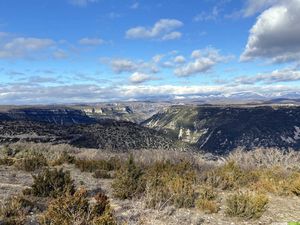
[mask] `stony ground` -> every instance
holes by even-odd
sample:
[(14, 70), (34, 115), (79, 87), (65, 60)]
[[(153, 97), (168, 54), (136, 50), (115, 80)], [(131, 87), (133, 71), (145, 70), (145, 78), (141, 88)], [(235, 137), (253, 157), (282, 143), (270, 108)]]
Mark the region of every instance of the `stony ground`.
[[(132, 200), (122, 201), (112, 198), (111, 188), (110, 187), (112, 180), (110, 179), (97, 179), (93, 178), (91, 173), (82, 173), (72, 165), (63, 165), (64, 168), (71, 171), (71, 174), (77, 186), (83, 185), (91, 192), (96, 192), (101, 188), (111, 199), (111, 204), (114, 209), (116, 217), (121, 221), (127, 224), (162, 225), (198, 225), (202, 224), (217, 225), (217, 224), (224, 225), (246, 224), (251, 225), (263, 224), (267, 225), (274, 224), (285, 224), (289, 221), (300, 221), (300, 197), (281, 197), (269, 195), (270, 200), (267, 210), (262, 217), (258, 220), (245, 221), (240, 219), (227, 217), (224, 213), (224, 207), (216, 214), (206, 214), (195, 209), (176, 209), (172, 207), (167, 207), (161, 211), (144, 208), (142, 200)], [(31, 185), (32, 181), (31, 174), (21, 171), (17, 171), (14, 167), (0, 166), (0, 200), (2, 202), (10, 196), (18, 194), (25, 188)], [(223, 200), (230, 193), (219, 193)]]

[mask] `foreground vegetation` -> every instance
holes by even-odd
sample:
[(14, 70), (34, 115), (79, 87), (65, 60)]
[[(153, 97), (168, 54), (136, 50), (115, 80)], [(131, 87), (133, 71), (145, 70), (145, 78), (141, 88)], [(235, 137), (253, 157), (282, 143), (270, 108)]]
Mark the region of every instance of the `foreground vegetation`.
[[(84, 152), (66, 147), (41, 146), (12, 145), (1, 149), (0, 165), (32, 173), (32, 183), (30, 188), (23, 188), (23, 192), (9, 197), (0, 208), (0, 221), (4, 224), (24, 224), (34, 213), (37, 223), (53, 225), (60, 224), (67, 225), (71, 224), (90, 225), (111, 225), (124, 223), (115, 214), (114, 209), (109, 202), (113, 199), (142, 202), (144, 208), (159, 211), (169, 207), (177, 209), (191, 209), (203, 214), (218, 215), (221, 210), (227, 218), (239, 218), (245, 221), (251, 220), (256, 222), (268, 209), (271, 196), (289, 196), (300, 197), (300, 154), (293, 151), (282, 152), (275, 149), (259, 149), (249, 152), (238, 150), (223, 159), (208, 161), (200, 154), (185, 152), (181, 153), (156, 151), (144, 151), (129, 153), (100, 153), (92, 150)], [(76, 185), (71, 174), (63, 165), (72, 164), (74, 168), (84, 173), (91, 174), (96, 179), (111, 179), (111, 194), (104, 193), (99, 185), (97, 191), (89, 192), (83, 181), (80, 185)]]

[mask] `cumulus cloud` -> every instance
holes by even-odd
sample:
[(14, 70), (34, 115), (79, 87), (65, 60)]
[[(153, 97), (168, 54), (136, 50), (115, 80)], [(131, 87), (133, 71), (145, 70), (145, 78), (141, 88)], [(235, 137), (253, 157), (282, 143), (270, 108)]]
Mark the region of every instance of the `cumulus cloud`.
[(153, 79), (150, 75), (144, 73), (136, 72), (132, 74), (129, 79), (130, 81), (131, 82), (137, 84), (143, 83), (147, 81), (149, 81)]
[(276, 1), (276, 4), (263, 12), (258, 18), (254, 26), (251, 28), (250, 33), (246, 47), (241, 57), (242, 61), (252, 60), (258, 58), (264, 58), (276, 63), (279, 62), (286, 62), (299, 61), (300, 59), (300, 10), (300, 0), (290, 0), (288, 1)]
[(180, 38), (183, 35), (179, 32), (175, 30), (183, 26), (183, 24), (181, 21), (174, 19), (161, 19), (153, 25), (154, 26), (149, 28), (147, 27), (143, 27), (141, 26), (132, 28), (126, 31), (126, 38), (131, 39), (155, 39), (168, 40), (172, 40)]
[(208, 49), (200, 50), (196, 50), (192, 52), (191, 57), (193, 60), (184, 65), (180, 67), (176, 68), (174, 72), (176, 76), (182, 77), (186, 77), (191, 76), (197, 74), (205, 73), (211, 70), (217, 63), (225, 61), (231, 58), (231, 56), (224, 56), (220, 55), (219, 50), (212, 48), (206, 48)]
[(98, 38), (83, 38), (78, 41), (79, 43), (79, 44), (83, 45), (94, 46), (100, 45), (105, 43), (106, 42), (102, 39)]
[(185, 62), (186, 60), (184, 56), (180, 55), (181, 56), (177, 56), (174, 58), (174, 62), (178, 64), (186, 63)]
[(109, 65), (114, 72), (119, 74), (128, 72), (131, 73), (135, 72), (148, 73), (158, 73), (159, 71), (158, 64), (162, 58), (164, 56), (162, 55), (156, 55), (150, 61), (138, 60), (133, 60), (124, 58), (110, 59), (106, 59), (102, 60), (103, 63)]
[(244, 9), (243, 10), (243, 15), (246, 17), (251, 16), (266, 9), (267, 8), (279, 2), (279, 0), (248, 0)]
[(138, 68), (138, 66), (134, 61), (127, 59), (112, 59), (110, 62), (111, 67), (113, 71), (117, 73), (128, 72), (132, 72)]
[(18, 37), (7, 41), (2, 45), (0, 47), (0, 58), (5, 59), (9, 59), (24, 58), (32, 56), (32, 53), (36, 53), (44, 50), (48, 50), (48, 48), (54, 46), (55, 44), (54, 40), (48, 39), (44, 39), (29, 37)]
[(271, 71), (273, 72), (267, 73), (259, 74), (255, 76), (248, 76), (240, 77), (235, 80), (236, 83), (241, 84), (254, 84), (258, 83), (271, 84), (283, 82), (291, 82), (300, 81), (300, 71), (293, 69), (286, 68), (288, 69), (277, 70)]
[(99, 1), (97, 0), (69, 0), (69, 3), (73, 5), (82, 7), (86, 6), (90, 3), (95, 3)]

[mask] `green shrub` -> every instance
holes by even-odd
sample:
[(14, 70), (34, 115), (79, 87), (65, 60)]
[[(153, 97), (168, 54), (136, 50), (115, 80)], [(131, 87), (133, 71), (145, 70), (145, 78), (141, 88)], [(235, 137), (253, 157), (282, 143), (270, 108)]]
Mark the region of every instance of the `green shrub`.
[(120, 168), (116, 173), (115, 178), (112, 184), (113, 192), (114, 196), (121, 199), (129, 199), (143, 192), (144, 190), (144, 183), (142, 177), (143, 174), (141, 169), (134, 161), (132, 156), (130, 156), (130, 157), (123, 167)]
[(232, 216), (241, 217), (248, 219), (257, 218), (261, 217), (264, 212), (265, 212), (267, 204), (268, 204), (268, 200), (267, 196), (263, 194), (251, 193), (247, 192), (245, 193), (239, 192), (241, 193), (234, 194), (228, 197), (227, 201), (226, 202), (226, 213), (228, 216)]
[(177, 164), (173, 164), (169, 162), (158, 162), (148, 168), (144, 177), (146, 184), (146, 193), (145, 199), (147, 207), (160, 209), (167, 205), (174, 205), (179, 208), (184, 207), (191, 207), (194, 205), (195, 193), (194, 187), (195, 179), (195, 173), (192, 168), (190, 164), (186, 162), (182, 162)]
[[(41, 197), (57, 197), (64, 194), (68, 192), (73, 193), (74, 191), (74, 182), (71, 178), (70, 173), (69, 171), (63, 171), (62, 169), (58, 170), (56, 169), (52, 170), (46, 169), (45, 170), (38, 174), (37, 176), (33, 175), (34, 182), (29, 192), (30, 194)], [(28, 191), (27, 189), (27, 193), (28, 195)]]
[(93, 177), (96, 178), (108, 179), (112, 178), (111, 174), (107, 171), (105, 170), (98, 170), (94, 172)]
[(41, 154), (37, 154), (35, 155), (30, 155), (23, 157), (25, 158), (17, 159), (17, 160), (14, 165), (17, 169), (22, 170), (29, 172), (31, 172), (42, 168), (46, 166), (47, 166), (47, 161), (45, 157)]
[(93, 205), (89, 203), (89, 201), (86, 190), (81, 189), (72, 194), (68, 193), (64, 196), (62, 196), (52, 201), (49, 205), (47, 211), (43, 215), (40, 220), (41, 224), (48, 225), (71, 225), (75, 224), (86, 225), (117, 225), (113, 217), (108, 198), (103, 194), (98, 194), (95, 198), (96, 203)]

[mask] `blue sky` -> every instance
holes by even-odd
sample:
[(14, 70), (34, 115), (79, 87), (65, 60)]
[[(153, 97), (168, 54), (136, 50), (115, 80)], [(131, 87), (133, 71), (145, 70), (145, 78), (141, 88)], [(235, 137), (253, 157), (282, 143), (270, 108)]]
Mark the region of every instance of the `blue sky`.
[(130, 100), (202, 98), (209, 96), (229, 96), (239, 93), (247, 93), (267, 97), (280, 97), (299, 92), (300, 76), (299, 66), (300, 56), (300, 0), (201, 0), (163, 0), (159, 1), (137, 0), (31, 0), (24, 1), (14, 0), (1, 0), (0, 8), (0, 104), (70, 103), (75, 102), (123, 101)]

